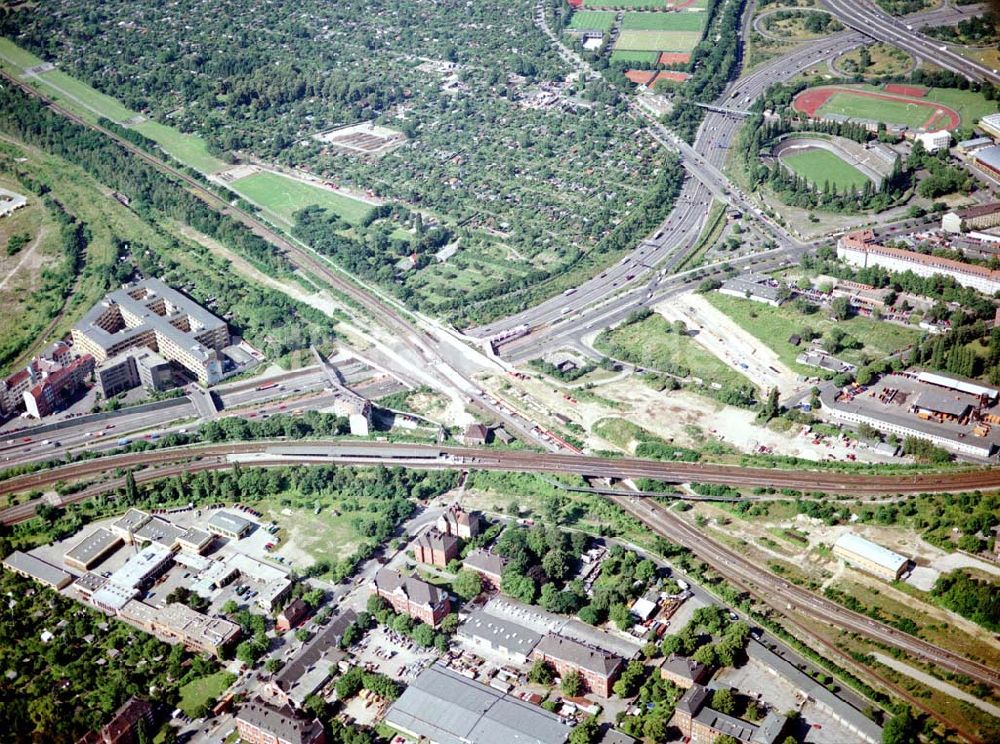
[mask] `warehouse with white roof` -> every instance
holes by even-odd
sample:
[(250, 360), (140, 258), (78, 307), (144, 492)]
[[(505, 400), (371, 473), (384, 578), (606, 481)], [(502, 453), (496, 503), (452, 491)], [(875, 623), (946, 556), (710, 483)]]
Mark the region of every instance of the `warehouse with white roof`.
[(853, 533), (845, 533), (834, 543), (833, 552), (835, 556), (842, 559), (849, 564), (884, 579), (891, 581), (898, 579), (906, 569), (909, 563), (909, 559), (882, 546)]

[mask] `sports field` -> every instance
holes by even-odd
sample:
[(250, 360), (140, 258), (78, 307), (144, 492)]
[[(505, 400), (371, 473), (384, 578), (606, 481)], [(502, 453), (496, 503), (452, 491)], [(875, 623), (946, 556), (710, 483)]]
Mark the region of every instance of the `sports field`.
[(663, 0), (584, 0), (583, 7), (588, 8), (634, 8), (641, 9), (650, 8), (661, 9), (667, 6)]
[(891, 92), (870, 86), (821, 86), (804, 90), (795, 97), (792, 107), (812, 117), (837, 116), (875, 121), (917, 129), (956, 129), (963, 121), (972, 121), (975, 112), (986, 109), (991, 103), (995, 111), (995, 103), (988, 102), (978, 93), (940, 89), (932, 89), (922, 96), (911, 96)]
[(205, 141), (196, 135), (182, 133), (178, 130), (155, 121), (150, 120), (130, 127), (156, 142), (162, 149), (178, 161), (202, 173), (211, 174), (227, 168), (226, 164), (209, 153)]
[(370, 204), (272, 172), (262, 171), (234, 181), (230, 184), (232, 188), (247, 199), (288, 224), (294, 224), (294, 213), (308, 206), (316, 205), (329, 209), (351, 224), (358, 224), (373, 208)]
[(869, 179), (859, 170), (829, 151), (820, 149), (810, 149), (790, 152), (781, 156), (780, 160), (797, 174), (820, 189), (827, 180), (842, 193), (852, 188), (861, 189)]
[(648, 13), (638, 12), (625, 12), (621, 26), (622, 30), (688, 31), (702, 31), (707, 19), (707, 13), (697, 12)]
[(614, 49), (611, 54), (610, 59), (613, 62), (637, 62), (655, 64), (659, 56), (658, 52), (654, 51), (646, 51), (624, 50)]
[(913, 128), (922, 127), (934, 111), (926, 105), (915, 101), (891, 100), (857, 95), (853, 93), (837, 92), (819, 110), (820, 115), (836, 114), (851, 117), (904, 125)]
[(573, 14), (568, 28), (575, 30), (599, 30), (605, 32), (609, 31), (613, 26), (615, 18), (615, 13), (608, 11), (578, 11)]
[(639, 30), (623, 30), (620, 35), (615, 45), (615, 50), (629, 51), (644, 50), (679, 52), (688, 52), (694, 49), (701, 40), (702, 31), (661, 31)]

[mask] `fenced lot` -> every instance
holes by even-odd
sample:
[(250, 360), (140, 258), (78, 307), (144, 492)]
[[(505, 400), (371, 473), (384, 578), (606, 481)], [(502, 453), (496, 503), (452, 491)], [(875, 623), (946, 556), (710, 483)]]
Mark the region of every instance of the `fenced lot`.
[(793, 171), (814, 186), (821, 187), (826, 181), (837, 188), (841, 193), (852, 188), (860, 190), (869, 179), (862, 172), (833, 153), (823, 149), (809, 148), (783, 154), (780, 159)]
[(630, 51), (639, 50), (682, 52), (688, 52), (694, 49), (701, 39), (701, 31), (666, 31), (644, 30), (622, 30), (614, 50)]
[(272, 172), (263, 171), (232, 181), (232, 188), (249, 200), (263, 208), (289, 224), (294, 223), (294, 213), (308, 206), (316, 205), (329, 209), (349, 223), (358, 224), (366, 217), (373, 207), (369, 204), (320, 187), (315, 186)]
[(932, 90), (923, 97), (913, 97), (882, 91), (868, 87), (824, 86), (805, 90), (796, 96), (792, 107), (812, 117), (840, 116), (852, 119), (874, 121), (917, 129), (958, 128), (963, 118), (958, 111), (946, 102), (935, 100), (937, 94), (952, 91)]
[(639, 12), (626, 12), (623, 17), (621, 28), (625, 30), (687, 31), (696, 31), (700, 33), (703, 29), (707, 19), (707, 14), (698, 12), (647, 13)]

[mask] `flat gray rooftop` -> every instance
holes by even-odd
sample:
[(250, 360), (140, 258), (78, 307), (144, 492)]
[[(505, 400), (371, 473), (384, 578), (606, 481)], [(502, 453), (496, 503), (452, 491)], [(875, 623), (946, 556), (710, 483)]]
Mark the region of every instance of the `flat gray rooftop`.
[(37, 580), (50, 586), (60, 588), (73, 580), (72, 575), (47, 562), (27, 553), (16, 551), (5, 558), (3, 562), (5, 566), (12, 570), (21, 572)]
[(65, 555), (65, 560), (71, 560), (85, 566), (89, 565), (94, 559), (122, 543), (121, 537), (104, 528), (98, 528), (75, 544)]
[(469, 679), (441, 665), (434, 665), (425, 670), (390, 708), (385, 719), (389, 725), (441, 744), (560, 744), (565, 742), (571, 729), (556, 716), (540, 708)]
[(208, 525), (217, 529), (223, 530), (237, 534), (241, 533), (253, 526), (253, 522), (242, 517), (227, 511), (217, 511), (208, 519)]
[[(123, 288), (110, 293), (100, 302), (90, 309), (75, 327), (105, 349), (151, 330), (173, 341), (178, 347), (186, 349), (195, 357), (205, 361), (210, 357), (209, 349), (195, 339), (200, 334), (225, 326), (225, 322), (185, 296), (155, 278), (149, 278), (132, 286)], [(123, 317), (127, 314), (130, 319), (118, 331), (107, 331), (97, 323), (107, 311), (117, 305)], [(160, 315), (150, 307), (161, 298), (166, 304), (166, 314)], [(188, 332), (174, 325), (172, 321), (184, 322), (192, 329)]]

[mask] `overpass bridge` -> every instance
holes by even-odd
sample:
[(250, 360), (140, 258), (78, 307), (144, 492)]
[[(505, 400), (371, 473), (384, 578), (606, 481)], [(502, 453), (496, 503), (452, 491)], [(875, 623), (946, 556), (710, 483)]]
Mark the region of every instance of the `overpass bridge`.
[(702, 108), (719, 114), (739, 117), (744, 118), (751, 116), (755, 113), (747, 110), (730, 108), (709, 103), (703, 103), (699, 102), (695, 104)]

